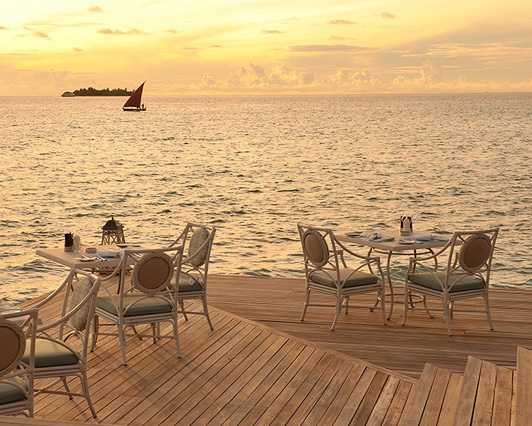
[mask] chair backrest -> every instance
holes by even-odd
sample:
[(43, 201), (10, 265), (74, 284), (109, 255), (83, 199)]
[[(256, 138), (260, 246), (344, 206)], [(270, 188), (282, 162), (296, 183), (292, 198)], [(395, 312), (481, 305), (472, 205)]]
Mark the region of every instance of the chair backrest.
[(85, 353), (88, 333), (87, 327), (93, 319), (97, 295), (101, 284), (101, 278), (88, 271), (77, 269), (72, 269), (67, 276), (61, 285), (43, 300), (34, 306), (40, 308), (57, 303), (58, 299), (63, 298), (62, 306), (58, 316), (54, 318), (48, 323), (39, 325), (37, 332), (43, 335), (50, 336), (54, 336), (54, 330), (59, 329), (59, 339), (64, 341), (72, 335), (76, 335), (82, 342)]
[(449, 275), (458, 274), (482, 276), (488, 283), (496, 240), (499, 232), (499, 228), (490, 228), (490, 229), (471, 231), (459, 231), (454, 233), (450, 241), (450, 250), (447, 268)]
[(3, 316), (0, 316), (0, 341), (2, 345), (2, 349), (0, 352), (0, 378), (11, 372), (19, 365), (26, 347), (26, 338), (22, 327), (14, 322), (4, 318)]
[(324, 266), (329, 261), (329, 250), (324, 236), (320, 232), (315, 229), (305, 229), (301, 237), (303, 252), (306, 258), (318, 268)]
[(132, 283), (135, 288), (149, 295), (153, 295), (169, 286), (173, 277), (174, 265), (174, 260), (167, 254), (163, 252), (150, 252), (144, 254), (134, 265), (131, 278)]
[(188, 274), (195, 275), (194, 280), (200, 281), (204, 287), (206, 282), (214, 238), (216, 231), (216, 227), (189, 222), (181, 233), (170, 246), (181, 245), (185, 248), (186, 252), (182, 261), (183, 266), (182, 271)]
[(320, 270), (324, 271), (328, 274), (338, 283), (340, 283), (340, 269), (345, 266), (342, 255), (343, 247), (336, 247), (339, 243), (331, 229), (306, 225), (297, 224), (303, 251), (305, 269), (307, 276), (314, 270)]
[[(153, 296), (162, 292), (166, 292), (170, 289), (175, 287), (172, 282), (176, 270), (180, 270), (182, 261), (183, 251), (183, 246), (171, 246), (173, 247), (150, 249), (131, 249), (125, 250), (119, 268), (119, 290), (121, 297), (130, 291), (137, 290), (149, 296)], [(131, 279), (131, 286), (127, 286), (126, 277), (130, 275)]]
[(90, 318), (94, 314), (95, 304), (94, 300), (97, 296), (100, 284), (100, 278), (94, 274), (90, 274), (84, 271), (75, 271), (75, 277), (77, 278), (77, 282), (72, 282), (72, 286), (73, 288), (70, 300), (70, 311), (71, 315), (68, 320), (69, 323), (75, 331), (84, 331)]
[[(29, 417), (33, 417), (33, 387), (35, 363), (35, 340), (38, 315), (38, 309), (33, 308), (28, 310), (0, 312), (0, 390), (0, 415), (21, 413), (28, 409)], [(26, 363), (22, 359), (25, 351), (29, 352), (29, 359)]]

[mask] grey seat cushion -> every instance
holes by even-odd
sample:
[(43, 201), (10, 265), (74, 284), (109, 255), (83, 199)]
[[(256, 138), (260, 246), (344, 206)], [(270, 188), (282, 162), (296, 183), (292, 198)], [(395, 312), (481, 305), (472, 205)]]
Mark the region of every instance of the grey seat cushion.
[(202, 291), (202, 287), (199, 282), (197, 277), (185, 274), (181, 271), (179, 279), (179, 293), (194, 292)]
[[(152, 314), (167, 313), (172, 312), (172, 306), (166, 301), (159, 298), (147, 297), (144, 295), (126, 295), (124, 298), (124, 307), (136, 301), (136, 303), (127, 310), (124, 316), (126, 317), (133, 316), (139, 316)], [(118, 306), (118, 297), (105, 296), (103, 297), (98, 297), (96, 303), (97, 307), (115, 315), (118, 314), (116, 307), (112, 300), (113, 298)]]
[[(78, 363), (78, 356), (74, 353), (60, 344), (46, 339), (38, 338), (37, 337), (35, 347), (35, 368), (68, 365), (73, 365)], [(29, 349), (27, 348), (24, 354), (23, 359), (24, 362), (29, 362)]]
[[(340, 278), (342, 282), (347, 278), (347, 280), (344, 285), (344, 288), (354, 287), (367, 285), (374, 284), (378, 282), (378, 277), (372, 274), (358, 271), (354, 273), (348, 279), (348, 275), (352, 273), (354, 269), (348, 268), (344, 268), (340, 270)], [(324, 285), (328, 286), (332, 288), (336, 288), (335, 281), (326, 273), (322, 271), (316, 271), (311, 274), (310, 279), (315, 283)], [(334, 277), (336, 275), (330, 274)]]
[[(415, 273), (408, 276), (409, 281), (415, 284), (438, 291), (443, 291), (440, 282), (444, 284), (445, 276), (445, 271), (432, 273), (430, 272)], [(470, 275), (472, 276), (451, 276), (449, 284), (455, 283), (450, 290), (450, 293), (471, 290), (479, 290), (485, 287), (485, 280), (479, 277)]]
[(25, 381), (20, 378), (16, 377), (11, 379), (7, 380), (3, 383), (0, 383), (0, 404), (6, 404), (15, 402), (20, 401), (25, 399), (25, 393), (20, 389), (13, 385), (7, 382), (17, 383), (17, 384), (27, 391), (27, 387)]

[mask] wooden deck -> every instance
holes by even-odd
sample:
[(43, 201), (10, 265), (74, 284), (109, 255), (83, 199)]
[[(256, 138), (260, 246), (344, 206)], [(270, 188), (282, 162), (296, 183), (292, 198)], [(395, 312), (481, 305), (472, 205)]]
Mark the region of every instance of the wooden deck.
[[(329, 308), (309, 307), (305, 323), (300, 321), (303, 296), (303, 280), (222, 276), (210, 276), (209, 303), (215, 330), (211, 332), (203, 316), (192, 316), (188, 322), (180, 322), (180, 336), (183, 358), (177, 359), (175, 345), (166, 340), (154, 345), (149, 340), (135, 341), (128, 345), (128, 367), (122, 366), (118, 342), (110, 337), (102, 337), (89, 360), (89, 385), (100, 424), (117, 425), (271, 425), (275, 424), (312, 425), (411, 425), (406, 420), (416, 414), (411, 407), (436, 407), (435, 424), (450, 424), (458, 402), (457, 393), (467, 378), (462, 378), (470, 358), (477, 358), (496, 365), (511, 373), (516, 366), (517, 347), (532, 348), (532, 291), (497, 290), (491, 291), (491, 307), (495, 331), (490, 331), (484, 313), (456, 313), (452, 324), (454, 336), (449, 338), (441, 313), (431, 320), (422, 310), (409, 313), (407, 326), (401, 326), (402, 310), (398, 303), (388, 326), (382, 326), (380, 312), (367, 310), (375, 300), (367, 295), (353, 300), (352, 304), (366, 306), (350, 308), (349, 314), (341, 316), (334, 332), (329, 331), (333, 313)], [(58, 421), (95, 423), (83, 398), (69, 401), (67, 397), (54, 395), (39, 395), (36, 399), (35, 421), (13, 418), (0, 421), (6, 424), (53, 425)], [(421, 383), (428, 389), (437, 381), (445, 384), (449, 397), (435, 405), (419, 401)], [(458, 307), (475, 307), (468, 300)], [(44, 322), (53, 312), (42, 312)], [(513, 394), (509, 399), (515, 405)]]

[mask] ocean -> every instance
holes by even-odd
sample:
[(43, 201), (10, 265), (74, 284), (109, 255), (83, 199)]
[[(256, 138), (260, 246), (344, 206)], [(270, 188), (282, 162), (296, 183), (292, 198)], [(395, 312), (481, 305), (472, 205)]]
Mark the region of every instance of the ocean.
[[(145, 91), (146, 112), (122, 112), (123, 97), (2, 97), (0, 182), (2, 201), (0, 208), (0, 304), (16, 304), (56, 287), (67, 273), (66, 268), (34, 254), (37, 248), (62, 247), (65, 232), (78, 231), (85, 246), (99, 244), (103, 225), (113, 216), (123, 224), (127, 242), (165, 245), (173, 240), (189, 220), (217, 226), (210, 273), (299, 278), (304, 276), (296, 223), (301, 222), (343, 230), (377, 231), (398, 227), (401, 214), (410, 213), (416, 230), (445, 234), (461, 229), (500, 227), (491, 280), (493, 287), (532, 289), (532, 259), (531, 190), (532, 94), (522, 93), (260, 97), (149, 97), (149, 85)], [(399, 261), (394, 267), (394, 278), (401, 280), (407, 265)]]

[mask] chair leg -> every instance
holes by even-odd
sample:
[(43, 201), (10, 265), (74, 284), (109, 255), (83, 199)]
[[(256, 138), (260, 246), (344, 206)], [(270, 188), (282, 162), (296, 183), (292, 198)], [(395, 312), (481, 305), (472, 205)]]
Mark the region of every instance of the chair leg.
[(409, 298), (410, 291), (406, 288), (405, 287), (404, 297), (404, 301), (403, 316), (402, 324), (403, 326), (406, 324), (406, 320), (410, 296)]
[(153, 343), (155, 344), (157, 341), (157, 336), (160, 335), (160, 330), (159, 332), (157, 331), (161, 329), (159, 327), (159, 323), (151, 323), (152, 332), (153, 338)]
[(489, 301), (488, 294), (485, 294), (484, 296), (486, 315), (487, 313), (488, 322), (491, 330), (493, 331), (494, 329), (491, 317), (489, 306)]
[(339, 315), (341, 311), (342, 303), (342, 298), (340, 297), (336, 297), (336, 303), (335, 314), (332, 325), (330, 330), (333, 331), (334, 331)]
[(90, 352), (93, 352), (96, 344), (97, 342), (99, 327), (99, 318), (96, 314), (93, 319), (92, 330), (92, 340), (91, 345)]
[(447, 328), (449, 336), (453, 336), (452, 335), (450, 324), (450, 314), (449, 303), (447, 300), (443, 300), (442, 302), (443, 306), (443, 312), (446, 323)]
[(73, 397), (69, 388), (66, 378), (66, 376), (63, 376), (61, 379), (61, 380), (66, 391), (69, 395), (69, 399), (72, 400), (73, 398)]
[(385, 298), (381, 298), (381, 306), (382, 316), (383, 324), (386, 325), (387, 325), (387, 322), (385, 308)]
[(81, 378), (83, 393), (93, 416), (93, 418), (97, 418), (97, 414), (93, 405), (92, 402), (89, 390), (87, 376), (86, 371), (83, 371), (82, 374)]
[(185, 319), (185, 321), (188, 321), (188, 319), (187, 315), (185, 311), (184, 302), (183, 300), (180, 300), (179, 303), (182, 313)]
[(181, 352), (179, 339), (178, 330), (178, 322), (177, 311), (176, 314), (172, 322), (173, 324), (174, 334), (176, 342), (176, 346), (177, 350), (178, 358), (182, 358), (182, 354)]
[(121, 347), (121, 351), (122, 355), (123, 363), (124, 366), (127, 366), (127, 361), (125, 347), (126, 342), (125, 333), (125, 326), (119, 325), (118, 326), (118, 335), (119, 343)]
[(202, 298), (204, 314), (206, 317), (211, 330), (214, 330), (214, 328), (212, 324), (208, 310), (208, 308), (206, 298)]
[(301, 318), (301, 321), (304, 321), (304, 316), (305, 318), (307, 308), (309, 304), (310, 296), (310, 288), (307, 287), (306, 292), (304, 306)]
[[(427, 299), (425, 295), (423, 297), (424, 308), (426, 312), (431, 319), (433, 319), (435, 318), (433, 314), (429, 311), (427, 304)], [(451, 316), (452, 318), (452, 315)]]

